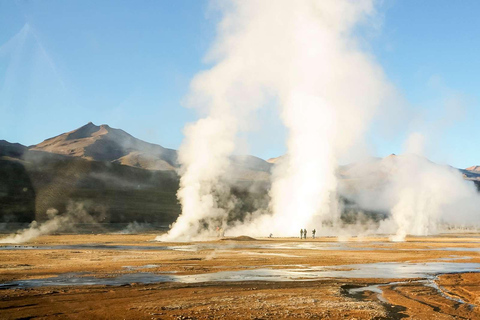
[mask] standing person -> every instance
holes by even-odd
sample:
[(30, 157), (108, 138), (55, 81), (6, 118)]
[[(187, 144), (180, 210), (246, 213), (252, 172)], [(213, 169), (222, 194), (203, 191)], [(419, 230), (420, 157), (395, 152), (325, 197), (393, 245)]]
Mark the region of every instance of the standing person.
[(312, 232), (312, 238), (315, 239), (316, 229), (313, 229)]
[(308, 230), (304, 229), (304, 239), (308, 238), (307, 237), (307, 231)]
[(300, 232), (301, 239), (303, 239), (303, 229), (301, 229)]

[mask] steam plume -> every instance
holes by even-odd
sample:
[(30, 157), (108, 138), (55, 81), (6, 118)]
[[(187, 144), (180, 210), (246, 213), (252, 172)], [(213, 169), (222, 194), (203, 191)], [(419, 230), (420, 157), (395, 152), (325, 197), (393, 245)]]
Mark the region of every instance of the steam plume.
[(73, 227), (75, 223), (83, 223), (96, 224), (97, 222), (88, 212), (84, 205), (85, 204), (70, 202), (67, 207), (67, 211), (63, 214), (58, 214), (58, 210), (51, 208), (47, 210), (47, 215), (49, 219), (47, 221), (40, 223), (36, 221), (33, 221), (28, 228), (0, 240), (0, 243), (23, 243), (34, 239), (40, 236), (50, 234), (59, 231), (63, 231)]
[(274, 214), (268, 225), (275, 225), (274, 231), (287, 235), (297, 235), (299, 229), (313, 223), (319, 227), (324, 220), (335, 222), (338, 218), (337, 202), (335, 191), (337, 187), (335, 173), (339, 156), (343, 156), (355, 142), (359, 142), (377, 108), (390, 89), (379, 67), (368, 54), (361, 51), (353, 33), (355, 28), (363, 19), (374, 14), (373, 1), (312, 1), (296, 3), (295, 8), (291, 8), (292, 40), (294, 50), (289, 58), (290, 68), (288, 76), (290, 81), (282, 85), (280, 92), (283, 122), (289, 131), (287, 156), (275, 172), (271, 194), (273, 202), (272, 207)]
[(185, 128), (185, 140), (180, 150), (179, 158), (182, 165), (180, 189), (177, 195), (182, 205), (182, 213), (167, 236), (159, 239), (175, 239), (195, 237), (215, 226), (224, 228), (231, 203), (228, 182), (223, 179), (228, 173), (229, 157), (235, 150), (235, 141), (238, 130), (248, 130), (248, 120), (254, 109), (260, 107), (268, 101), (277, 103), (282, 111), (282, 119), (289, 132), (287, 156), (275, 170), (271, 194), (273, 201), (270, 209), (273, 213), (269, 220), (262, 216), (263, 223), (252, 216), (253, 226), (260, 230), (265, 222), (271, 231), (286, 235), (295, 233), (316, 215), (323, 219), (336, 215), (334, 191), (336, 187), (335, 174), (337, 158), (347, 151), (361, 136), (379, 104), (390, 89), (379, 67), (368, 54), (362, 52), (354, 34), (355, 27), (365, 19), (375, 14), (373, 1), (324, 0), (286, 1), (242, 1), (222, 2), (223, 20), (219, 23), (218, 36), (210, 55), (216, 62), (216, 66), (194, 77), (189, 103), (207, 112), (208, 116)]
[(438, 233), (440, 224), (446, 224), (452, 226), (469, 223), (478, 224), (480, 220), (478, 212), (480, 205), (480, 197), (473, 182), (464, 180), (460, 172), (456, 169), (448, 166), (435, 164), (420, 156), (423, 149), (424, 137), (421, 133), (413, 133), (407, 141), (407, 151), (412, 152), (395, 161), (395, 171), (392, 177), (391, 187), (397, 199), (391, 211), (391, 218), (395, 222), (396, 230), (392, 230), (395, 234), (391, 239), (395, 241), (403, 241), (407, 234), (424, 236)]

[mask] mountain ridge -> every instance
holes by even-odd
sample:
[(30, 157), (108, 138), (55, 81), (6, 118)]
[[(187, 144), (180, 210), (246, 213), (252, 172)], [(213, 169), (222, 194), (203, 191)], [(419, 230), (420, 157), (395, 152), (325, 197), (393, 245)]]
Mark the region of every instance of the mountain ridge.
[(136, 138), (121, 129), (116, 129), (104, 124), (97, 126), (91, 122), (79, 128), (45, 140), (39, 144), (31, 146), (29, 150), (35, 150), (83, 158), (87, 160), (106, 161), (152, 170), (173, 170), (178, 167), (177, 154), (175, 150), (165, 148), (159, 145), (146, 142)]
[[(97, 161), (106, 161), (123, 165), (151, 170), (163, 170), (176, 171), (180, 166), (178, 159), (178, 151), (174, 149), (169, 149), (157, 144), (146, 142), (135, 137), (121, 129), (113, 128), (106, 124), (98, 126), (90, 122), (85, 125), (74, 130), (49, 138), (38, 144), (29, 147), (29, 150), (33, 150), (47, 152)], [(266, 178), (264, 173), (268, 173), (273, 165), (266, 161), (253, 155), (232, 155), (231, 162), (235, 177), (238, 178), (263, 180)]]
[[(137, 138), (121, 129), (113, 128), (106, 123), (98, 126), (91, 122), (87, 124), (71, 131), (60, 134), (28, 147), (18, 143), (11, 143), (5, 140), (0, 140), (0, 148), (7, 149), (10, 154), (18, 157), (26, 150), (40, 151), (73, 157), (79, 157), (87, 160), (106, 161), (123, 165), (151, 170), (167, 170), (176, 171), (180, 166), (178, 159), (178, 150), (170, 149), (157, 144), (147, 142)], [(247, 175), (252, 171), (269, 173), (272, 167), (282, 159), (283, 155), (265, 160), (252, 155), (233, 155), (231, 158), (233, 167), (237, 167), (239, 177), (247, 171)], [(480, 166), (475, 165), (464, 169), (456, 168), (468, 179), (480, 179)], [(359, 165), (358, 162), (339, 167), (347, 167)], [(392, 154), (382, 159), (394, 158), (398, 155)], [(6, 156), (5, 150), (1, 155)]]
[[(82, 204), (91, 215), (100, 217), (102, 222), (146, 222), (168, 224), (175, 221), (181, 210), (177, 197), (179, 183), (177, 151), (142, 141), (119, 129), (114, 129), (107, 125), (96, 126), (91, 122), (79, 128), (45, 140), (39, 144), (28, 147), (0, 139), (0, 222), (29, 222), (33, 220), (42, 221), (48, 218), (47, 211), (52, 208), (64, 213), (71, 203)], [(271, 185), (271, 169), (284, 155), (267, 161), (251, 155), (231, 156), (231, 167), (227, 178), (233, 196), (237, 198), (235, 213), (250, 212), (260, 205), (268, 208), (268, 195)], [(386, 180), (398, 161), (412, 157), (391, 155), (383, 158), (372, 158), (338, 167), (337, 176), (339, 180), (339, 195), (344, 199), (358, 188), (382, 188), (381, 182)], [(463, 179), (473, 181), (480, 190), (480, 174), (478, 165), (463, 169), (456, 169), (463, 174)], [(380, 184), (369, 183), (373, 176)]]

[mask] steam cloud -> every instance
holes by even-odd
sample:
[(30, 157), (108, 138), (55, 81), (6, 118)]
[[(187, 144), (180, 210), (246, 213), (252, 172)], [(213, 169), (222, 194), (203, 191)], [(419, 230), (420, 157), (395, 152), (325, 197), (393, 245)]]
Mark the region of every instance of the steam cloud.
[(55, 232), (67, 230), (73, 227), (77, 223), (83, 223), (96, 224), (97, 222), (88, 212), (84, 204), (71, 202), (67, 207), (67, 213), (59, 214), (58, 210), (51, 208), (47, 210), (47, 215), (49, 219), (47, 221), (40, 223), (36, 221), (33, 221), (28, 228), (0, 240), (0, 243), (15, 243), (15, 244), (27, 242), (40, 236), (50, 234)]
[[(255, 236), (270, 233), (285, 236), (297, 236), (299, 229), (310, 225), (339, 224), (340, 218), (337, 171), (339, 158), (349, 154), (355, 146), (362, 144), (363, 135), (380, 106), (386, 109), (386, 101), (394, 95), (394, 90), (385, 77), (381, 68), (367, 51), (363, 49), (356, 32), (358, 26), (376, 18), (375, 2), (371, 0), (356, 1), (340, 0), (266, 1), (233, 0), (221, 3), (222, 19), (218, 26), (218, 35), (209, 56), (215, 63), (212, 68), (199, 74), (193, 79), (188, 103), (206, 113), (205, 117), (185, 128), (185, 139), (179, 151), (179, 160), (182, 165), (179, 198), (183, 212), (167, 234), (156, 240), (183, 240), (198, 239), (220, 233), (227, 229), (229, 235), (249, 234)], [(424, 234), (432, 232), (435, 224), (446, 217), (447, 208), (468, 202), (464, 197), (476, 197), (473, 185), (463, 182), (461, 175), (442, 167), (437, 167), (423, 161), (409, 160), (396, 167), (392, 175), (382, 183), (387, 187), (370, 206), (376, 206), (391, 212), (391, 218), (378, 227), (396, 235), (395, 240), (403, 239), (406, 233)], [(227, 225), (229, 213), (238, 201), (231, 193), (229, 180), (230, 158), (235, 151), (238, 133), (246, 130), (255, 110), (271, 102), (280, 107), (282, 120), (288, 131), (287, 153), (273, 169), (269, 209), (250, 212), (247, 218), (232, 225)], [(356, 195), (358, 202), (372, 197), (368, 189)], [(459, 192), (445, 196), (452, 182)], [(443, 186), (433, 182), (437, 177), (442, 177)]]
[(478, 210), (480, 206), (480, 197), (473, 182), (465, 181), (458, 170), (448, 166), (434, 164), (418, 154), (422, 154), (423, 135), (414, 132), (407, 141), (407, 155), (395, 163), (395, 172), (391, 186), (398, 198), (391, 211), (391, 216), (396, 225), (396, 231), (391, 240), (398, 241), (403, 241), (407, 234), (418, 235), (431, 235), (439, 232), (438, 228), (443, 224), (451, 226), (463, 225), (467, 222), (474, 225), (480, 223), (480, 216)]

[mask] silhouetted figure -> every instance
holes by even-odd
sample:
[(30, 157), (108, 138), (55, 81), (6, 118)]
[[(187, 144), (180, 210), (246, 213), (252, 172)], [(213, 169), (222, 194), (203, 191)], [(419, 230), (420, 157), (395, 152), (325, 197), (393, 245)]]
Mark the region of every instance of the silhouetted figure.
[(303, 229), (301, 229), (300, 232), (301, 239), (303, 239)]
[(316, 230), (314, 228), (312, 231), (312, 238), (315, 239)]
[(304, 229), (304, 239), (308, 238), (307, 237), (307, 231), (308, 230)]

